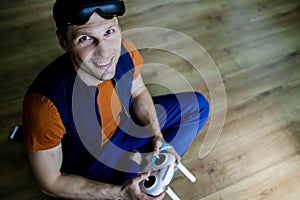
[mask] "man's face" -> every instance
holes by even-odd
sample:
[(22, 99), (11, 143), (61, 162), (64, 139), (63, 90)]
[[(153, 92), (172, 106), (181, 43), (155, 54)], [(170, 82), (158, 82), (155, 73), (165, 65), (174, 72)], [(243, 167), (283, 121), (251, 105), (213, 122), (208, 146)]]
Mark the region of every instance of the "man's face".
[(67, 32), (67, 37), (66, 48), (70, 53), (73, 63), (77, 72), (81, 79), (90, 85), (95, 85), (99, 84), (102, 80), (108, 80), (113, 78), (115, 74), (116, 65), (120, 56), (121, 48), (121, 31), (118, 23), (118, 19), (115, 17), (109, 20), (107, 20), (101, 17), (96, 13), (93, 13), (89, 20), (86, 24), (78, 26), (76, 25), (71, 25)]

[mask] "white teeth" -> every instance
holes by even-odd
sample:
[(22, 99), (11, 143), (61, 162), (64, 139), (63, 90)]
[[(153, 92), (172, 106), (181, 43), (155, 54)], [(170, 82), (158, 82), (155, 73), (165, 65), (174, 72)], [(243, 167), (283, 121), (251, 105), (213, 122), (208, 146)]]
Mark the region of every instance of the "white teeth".
[(96, 65), (100, 66), (104, 66), (109, 64), (111, 61), (110, 59), (109, 61), (101, 63), (100, 62), (96, 62)]

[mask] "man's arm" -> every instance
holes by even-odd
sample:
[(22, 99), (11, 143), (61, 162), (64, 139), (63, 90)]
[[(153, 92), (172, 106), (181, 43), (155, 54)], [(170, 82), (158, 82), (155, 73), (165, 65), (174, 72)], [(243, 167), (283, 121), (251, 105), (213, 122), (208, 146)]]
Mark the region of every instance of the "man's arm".
[(135, 116), (141, 125), (145, 126), (149, 130), (152, 135), (154, 148), (153, 151), (154, 155), (158, 155), (159, 149), (165, 141), (161, 132), (159, 123), (157, 118), (157, 114), (154, 105), (152, 98), (148, 90), (144, 84), (143, 80), (141, 75), (139, 74), (136, 79), (134, 79), (132, 87), (133, 110)]
[(69, 174), (61, 174), (60, 169), (62, 162), (62, 152), (61, 145), (58, 146), (48, 150), (39, 151), (35, 152), (28, 152), (30, 161), (38, 183), (45, 194), (58, 198), (73, 199), (98, 199), (96, 200), (105, 199), (114, 199), (131, 200), (135, 199), (152, 200), (160, 200), (164, 198), (164, 193), (156, 197), (151, 197), (142, 192), (141, 192), (139, 184), (141, 181), (146, 179), (149, 175), (149, 173), (145, 173), (141, 174), (135, 178), (128, 181), (122, 186), (113, 185), (100, 182), (93, 181), (80, 176)]
[(85, 178), (80, 176), (67, 174), (69, 175), (61, 174), (60, 169), (62, 162), (62, 152), (61, 145), (48, 150), (39, 151), (35, 152), (29, 152), (29, 158), (34, 172), (38, 183), (45, 194), (55, 197), (65, 198), (72, 199), (123, 199), (124, 192), (121, 190), (121, 186), (112, 185), (94, 181)]
[[(135, 80), (134, 79), (132, 89), (133, 103), (133, 107), (134, 115), (143, 126), (146, 126), (152, 135), (153, 147), (153, 153), (155, 156), (159, 153), (159, 149), (165, 141), (161, 132), (160, 126), (158, 120), (156, 110), (151, 96), (143, 81), (142, 76), (139, 74)], [(179, 161), (180, 157), (174, 149), (168, 150), (175, 155), (177, 160)]]

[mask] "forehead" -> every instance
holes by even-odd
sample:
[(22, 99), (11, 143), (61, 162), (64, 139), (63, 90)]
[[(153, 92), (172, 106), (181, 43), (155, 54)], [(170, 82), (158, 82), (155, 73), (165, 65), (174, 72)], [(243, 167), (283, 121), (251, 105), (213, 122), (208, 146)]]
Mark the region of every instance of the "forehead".
[(111, 19), (107, 19), (109, 20), (103, 18), (98, 14), (95, 11), (91, 16), (88, 22), (82, 25), (71, 25), (69, 29), (74, 37), (82, 32), (91, 32), (105, 30), (110, 27), (118, 25), (118, 19), (115, 17)]

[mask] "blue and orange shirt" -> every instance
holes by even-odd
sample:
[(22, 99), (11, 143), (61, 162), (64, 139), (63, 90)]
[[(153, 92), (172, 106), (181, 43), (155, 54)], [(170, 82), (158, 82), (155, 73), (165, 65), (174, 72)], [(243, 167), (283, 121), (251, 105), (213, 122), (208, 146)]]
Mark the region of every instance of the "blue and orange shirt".
[[(80, 161), (80, 157), (84, 156), (87, 150), (84, 147), (77, 132), (77, 128), (75, 123), (74, 117), (77, 113), (74, 113), (74, 85), (79, 81), (80, 98), (76, 98), (85, 105), (91, 102), (95, 102), (91, 107), (95, 111), (98, 121), (102, 128), (102, 140), (100, 144), (105, 142), (112, 137), (119, 124), (119, 115), (122, 110), (129, 110), (131, 97), (131, 90), (132, 82), (139, 74), (143, 63), (143, 59), (132, 43), (130, 41), (123, 39), (122, 46), (122, 52), (116, 68), (116, 73), (113, 80), (104, 81), (96, 87), (88, 86), (78, 79), (70, 58), (70, 54), (66, 53), (59, 57), (40, 72), (33, 82), (24, 98), (23, 107), (23, 123), (25, 138), (25, 145), (31, 151), (37, 151), (49, 149), (61, 144), (64, 156), (63, 168), (68, 169), (70, 173), (78, 173), (79, 168), (73, 171), (71, 166)], [(125, 74), (126, 84), (117, 84), (124, 76)], [(89, 124), (89, 116), (79, 113)], [(80, 108), (78, 112), (84, 112)]]

